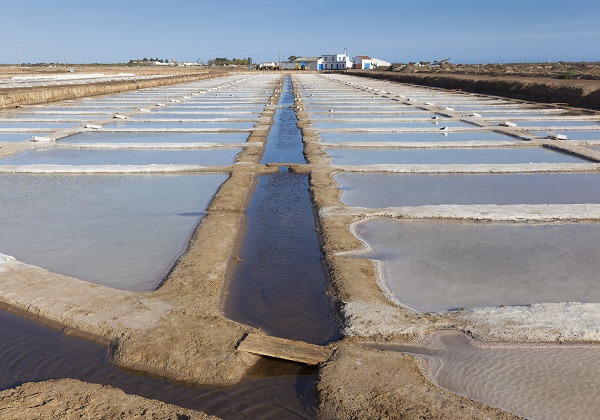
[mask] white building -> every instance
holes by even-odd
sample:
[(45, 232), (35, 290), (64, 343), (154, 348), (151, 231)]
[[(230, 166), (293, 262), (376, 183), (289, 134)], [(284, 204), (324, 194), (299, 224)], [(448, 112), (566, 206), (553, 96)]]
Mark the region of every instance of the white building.
[(382, 60), (376, 58), (372, 58), (368, 56), (356, 56), (354, 59), (354, 64), (353, 68), (358, 69), (375, 69), (379, 67), (389, 67), (392, 63)]
[(347, 69), (352, 68), (353, 63), (351, 59), (348, 55), (345, 49), (343, 54), (330, 54), (322, 56), (322, 69), (318, 70), (343, 70)]

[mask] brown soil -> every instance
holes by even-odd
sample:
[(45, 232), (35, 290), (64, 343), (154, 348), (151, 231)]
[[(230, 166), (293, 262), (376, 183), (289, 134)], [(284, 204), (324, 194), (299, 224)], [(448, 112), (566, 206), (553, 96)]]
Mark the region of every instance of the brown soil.
[(412, 72), (407, 71), (391, 72), (351, 70), (346, 73), (359, 76), (449, 89), (460, 90), (481, 94), (492, 95), (550, 104), (564, 104), (575, 107), (600, 110), (600, 80), (562, 79), (556, 79), (548, 77), (536, 77), (529, 75), (514, 76), (510, 75), (497, 76), (486, 74), (469, 74), (453, 73), (449, 71), (428, 72), (424, 71)]
[(111, 387), (87, 383), (71, 379), (45, 381), (41, 383), (27, 383), (16, 388), (0, 392), (0, 419), (21, 420), (38, 418), (73, 419), (202, 419), (217, 419), (203, 413), (175, 406), (158, 401), (126, 394), (122, 391)]

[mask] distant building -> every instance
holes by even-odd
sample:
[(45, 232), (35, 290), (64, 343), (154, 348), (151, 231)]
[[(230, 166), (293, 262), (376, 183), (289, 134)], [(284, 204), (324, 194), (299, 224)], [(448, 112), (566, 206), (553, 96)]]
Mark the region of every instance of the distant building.
[(356, 56), (354, 59), (354, 64), (353, 68), (358, 69), (375, 69), (379, 67), (388, 67), (392, 64), (384, 60), (368, 57), (370, 56)]
[(322, 70), (343, 70), (347, 69), (352, 68), (353, 64), (352, 60), (348, 55), (345, 49), (343, 54), (330, 54), (322, 56), (323, 64)]
[(293, 61), (295, 69), (306, 70), (323, 70), (323, 57), (298, 57)]

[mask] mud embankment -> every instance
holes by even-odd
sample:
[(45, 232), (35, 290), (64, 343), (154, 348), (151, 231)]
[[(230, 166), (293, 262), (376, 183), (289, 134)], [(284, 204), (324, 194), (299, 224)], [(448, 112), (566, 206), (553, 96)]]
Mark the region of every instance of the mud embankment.
[(183, 83), (191, 82), (228, 75), (228, 73), (210, 74), (202, 73), (204, 74), (158, 77), (158, 78), (110, 82), (103, 82), (74, 85), (61, 85), (26, 88), (4, 89), (0, 91), (0, 108), (8, 108), (26, 105), (42, 104), (57, 101), (68, 100), (99, 95), (112, 94), (146, 88)]
[(497, 77), (489, 76), (422, 73), (414, 74), (402, 74), (398, 73), (352, 70), (344, 73), (356, 76), (449, 89), (460, 90), (474, 93), (499, 96), (516, 99), (543, 103), (564, 104), (575, 107), (600, 110), (600, 80), (566, 80), (512, 77)]

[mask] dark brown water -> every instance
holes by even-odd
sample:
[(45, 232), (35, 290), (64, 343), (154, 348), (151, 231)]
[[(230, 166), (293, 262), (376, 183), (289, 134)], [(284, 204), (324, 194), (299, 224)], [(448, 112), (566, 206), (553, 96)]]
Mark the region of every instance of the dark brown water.
[(280, 171), (276, 174), (259, 176), (257, 187), (247, 211), (247, 229), (241, 251), (241, 259), (230, 286), (226, 306), (226, 315), (231, 319), (260, 328), (272, 335), (319, 344), (325, 344), (339, 339), (338, 328), (330, 302), (326, 295), (327, 289), (327, 278), (321, 262), (322, 255), (315, 230), (315, 224), (311, 201), (308, 192), (308, 175)]
[(245, 380), (234, 386), (221, 388), (213, 387), (189, 387), (164, 380), (123, 371), (110, 363), (108, 348), (69, 336), (8, 313), (0, 312), (0, 389), (12, 388), (26, 382), (63, 378), (71, 378), (93, 383), (109, 385), (121, 389), (127, 393), (155, 399), (180, 406), (198, 410), (226, 419), (284, 419), (311, 418), (315, 416), (317, 403), (314, 390), (315, 372), (305, 367), (292, 363), (285, 363), (264, 359)]

